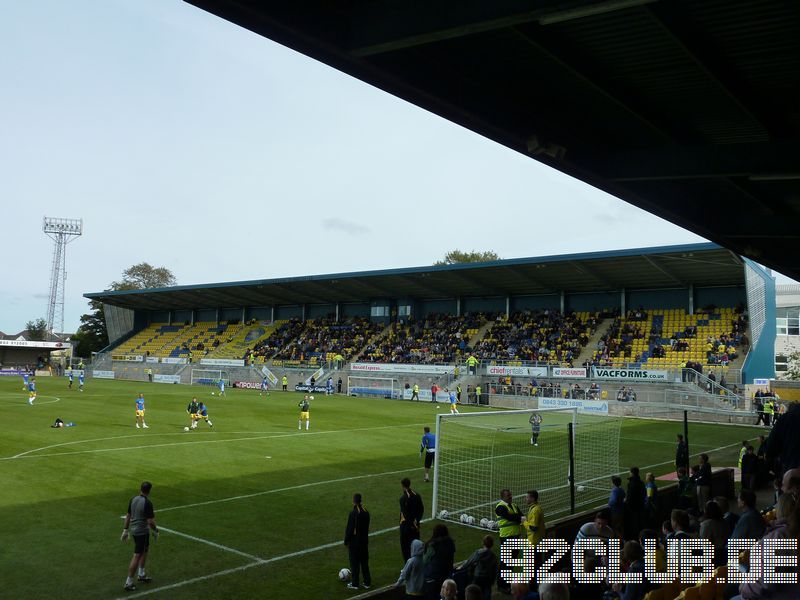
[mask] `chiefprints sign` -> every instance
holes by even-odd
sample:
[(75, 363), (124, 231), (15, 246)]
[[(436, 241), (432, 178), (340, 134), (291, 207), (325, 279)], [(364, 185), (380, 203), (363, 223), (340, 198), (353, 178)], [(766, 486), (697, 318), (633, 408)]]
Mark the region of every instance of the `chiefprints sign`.
[(299, 392), (326, 393), (326, 386), (314, 385), (314, 386), (302, 384), (297, 384), (299, 385), (295, 385), (295, 391)]
[(144, 362), (144, 356), (138, 355), (116, 354), (118, 355), (112, 355), (112, 360), (122, 362)]
[(115, 379), (115, 373), (112, 369), (111, 371), (105, 370), (92, 370), (92, 378), (109, 379)]
[(587, 372), (586, 368), (571, 368), (553, 367), (553, 377), (568, 378), (587, 378)]
[(547, 367), (506, 366), (495, 365), (486, 367), (486, 375), (503, 376), (520, 376), (543, 377), (547, 376)]
[(608, 402), (602, 401), (555, 398), (539, 398), (539, 408), (577, 408), (579, 413), (596, 414), (608, 415)]
[(200, 360), (200, 364), (204, 365), (219, 366), (237, 366), (241, 367), (245, 366), (243, 359), (204, 359), (206, 358)]
[(155, 374), (153, 376), (153, 381), (157, 383), (175, 384), (180, 383), (181, 379), (180, 375)]
[(663, 370), (627, 369), (618, 369), (593, 367), (593, 376), (599, 378), (620, 380), (657, 381), (668, 381), (668, 372)]
[(187, 358), (177, 357), (162, 357), (161, 360), (162, 364), (187, 364), (188, 360)]
[(454, 373), (455, 366), (451, 365), (435, 365), (413, 364), (366, 363), (353, 363), (350, 368), (352, 372), (375, 372), (398, 373), (430, 373), (443, 374)]

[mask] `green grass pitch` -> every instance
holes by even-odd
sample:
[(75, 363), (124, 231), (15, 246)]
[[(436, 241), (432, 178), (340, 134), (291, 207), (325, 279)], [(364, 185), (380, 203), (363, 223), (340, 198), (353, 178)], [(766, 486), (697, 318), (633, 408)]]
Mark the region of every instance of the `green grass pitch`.
[[(418, 450), (423, 425), (435, 426), (436, 407), (431, 404), (318, 395), (311, 406), (311, 430), (297, 431), (299, 394), (276, 391), (262, 398), (257, 391), (228, 389), (226, 398), (211, 395), (211, 388), (88, 379), (85, 391), (69, 390), (65, 379), (38, 378), (38, 401), (30, 407), (20, 378), (0, 378), (0, 482), (0, 531), (4, 531), (2, 596), (10, 598), (112, 598), (147, 594), (155, 598), (352, 597), (336, 575), (348, 562), (342, 538), (353, 492), (361, 492), (372, 515), (371, 565), (375, 587), (394, 582), (402, 566), (397, 530), (400, 478), (408, 476), (431, 510), (431, 484), (424, 484)], [(126, 595), (122, 588), (133, 545), (119, 541), (126, 504), (144, 479), (153, 481), (152, 498), (162, 536), (151, 548), (147, 571), (155, 580)], [(679, 424), (629, 419), (622, 424), (619, 464), (663, 472), (670, 471)], [(695, 424), (690, 428), (692, 454), (725, 446), (712, 455), (712, 465), (734, 465), (740, 440), (757, 436), (757, 429)], [(189, 421), (184, 409), (193, 395), (208, 403), (213, 430), (201, 423), (197, 431), (183, 432)], [(458, 559), (465, 559), (480, 544), (481, 530), (452, 524)], [(145, 394), (149, 430), (134, 428), (134, 398), (140, 390)], [(50, 429), (55, 417), (78, 423), (75, 428)], [(425, 524), (422, 537), (430, 535), (431, 524)]]

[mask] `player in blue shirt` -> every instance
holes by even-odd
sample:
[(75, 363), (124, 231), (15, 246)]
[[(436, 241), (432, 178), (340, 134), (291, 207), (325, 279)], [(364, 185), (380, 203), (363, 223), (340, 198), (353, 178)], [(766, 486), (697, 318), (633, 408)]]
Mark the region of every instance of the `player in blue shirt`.
[(37, 392), (36, 393), (35, 380), (31, 376), (28, 383), (29, 399), (28, 401), (29, 405), (32, 405), (36, 398)]
[(218, 381), (219, 395), (224, 397), (225, 393), (225, 382), (223, 379), (219, 379)]
[(429, 482), (429, 472), (435, 458), (435, 454), (436, 440), (435, 435), (430, 432), (430, 428), (426, 426), (424, 429), (424, 434), (422, 438), (420, 449), (420, 456), (425, 455), (424, 467), (425, 473), (425, 482)]
[(74, 378), (74, 374), (71, 368), (71, 366), (67, 372), (67, 374), (69, 383), (68, 385), (68, 389), (72, 389), (73, 382)]
[(444, 390), (449, 393), (449, 398), (451, 414), (459, 414), (459, 411), (457, 409), (457, 394), (453, 391), (449, 391), (448, 389)]
[(145, 417), (145, 401), (142, 393), (140, 393), (136, 400), (136, 428), (140, 428), (140, 422), (142, 427), (143, 428), (149, 428), (144, 419)]
[(79, 374), (78, 379), (79, 387), (79, 391), (83, 392), (84, 382), (84, 371), (80, 371)]
[(213, 423), (209, 420), (207, 408), (202, 401), (198, 405), (197, 420), (195, 423), (193, 428), (196, 428), (197, 422), (203, 420), (208, 423), (209, 427), (213, 427)]
[(326, 395), (333, 395), (333, 382), (332, 377), (327, 378), (326, 387)]
[(269, 383), (268, 379), (266, 376), (262, 378), (260, 395), (264, 394), (265, 392), (268, 396), (269, 394), (268, 388)]
[(28, 390), (29, 379), (30, 375), (26, 367), (22, 374), (23, 382), (23, 391)]

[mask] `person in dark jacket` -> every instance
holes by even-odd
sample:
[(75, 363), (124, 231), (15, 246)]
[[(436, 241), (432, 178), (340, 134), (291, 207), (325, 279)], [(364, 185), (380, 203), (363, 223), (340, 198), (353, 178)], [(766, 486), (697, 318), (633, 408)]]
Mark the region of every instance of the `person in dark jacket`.
[(453, 570), (455, 551), (455, 544), (445, 524), (438, 524), (434, 527), (431, 539), (425, 545), (423, 557), (426, 596), (433, 600), (437, 600), (443, 581), (451, 576)]
[(712, 470), (709, 461), (709, 456), (706, 454), (700, 454), (700, 469), (695, 481), (697, 492), (697, 498), (699, 509), (701, 514), (705, 509), (705, 505), (711, 498), (711, 488)]
[(757, 490), (758, 459), (755, 453), (753, 446), (748, 446), (746, 452), (742, 458), (741, 473), (741, 484), (743, 489)]
[(800, 403), (792, 403), (785, 414), (778, 420), (766, 441), (766, 451), (767, 461), (769, 465), (775, 464), (775, 460), (779, 461), (782, 472), (795, 468), (800, 467), (800, 436), (796, 435), (800, 428)]
[(689, 471), (689, 457), (687, 444), (684, 440), (683, 435), (679, 434), (677, 436), (677, 442), (675, 459), (676, 471), (682, 467)]
[(732, 539), (760, 539), (764, 534), (766, 526), (763, 518), (759, 512), (755, 507), (756, 503), (756, 495), (754, 491), (745, 489), (739, 491), (738, 504), (742, 512), (730, 537)]
[(410, 551), (411, 541), (420, 537), (420, 522), (423, 517), (424, 511), (424, 504), (420, 495), (412, 489), (410, 479), (404, 477), (401, 481), (403, 491), (399, 501), (400, 507), (400, 535), (401, 551), (405, 562), (411, 557)]
[(370, 518), (370, 513), (362, 506), (362, 494), (356, 493), (353, 497), (353, 509), (349, 514), (344, 539), (344, 543), (348, 548), (350, 567), (352, 578), (351, 582), (347, 585), (347, 589), (359, 589), (359, 583), (360, 575), (363, 574), (364, 588), (370, 589), (371, 585), (371, 577), (368, 562), (368, 549)]
[(490, 534), (483, 538), (483, 546), (474, 552), (461, 567), (464, 570), (472, 572), (471, 578), (471, 582), (477, 585), (481, 588), (484, 600), (491, 600), (492, 594), (491, 590), (493, 582), (495, 581), (499, 567), (498, 559), (493, 550), (494, 540)]
[(642, 529), (644, 523), (646, 496), (647, 498), (644, 482), (640, 479), (639, 468), (634, 466), (630, 468), (630, 476), (628, 480), (627, 492), (625, 496), (624, 529), (626, 539), (636, 539), (640, 530)]

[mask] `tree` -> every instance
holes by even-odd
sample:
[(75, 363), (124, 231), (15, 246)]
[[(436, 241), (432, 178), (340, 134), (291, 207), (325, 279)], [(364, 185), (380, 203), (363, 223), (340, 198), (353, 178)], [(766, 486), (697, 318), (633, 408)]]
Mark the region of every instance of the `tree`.
[(434, 266), (469, 263), (486, 262), (500, 260), (500, 257), (493, 251), (475, 251), (465, 252), (457, 249), (447, 253), (443, 260), (434, 262)]
[(164, 267), (153, 267), (148, 263), (144, 262), (135, 265), (123, 271), (122, 281), (112, 282), (110, 289), (116, 291), (166, 287), (176, 285), (176, 279), (170, 270)]
[(787, 357), (787, 369), (785, 373), (785, 379), (796, 381), (800, 380), (800, 350), (793, 350)]
[[(106, 320), (102, 302), (93, 299), (89, 303), (91, 312), (85, 314), (80, 317), (81, 324), (73, 339), (76, 343), (75, 353), (79, 356), (87, 357), (109, 345)], [(176, 284), (176, 280), (172, 272), (167, 267), (154, 267), (148, 263), (144, 262), (135, 265), (123, 271), (121, 280), (112, 282), (107, 291), (120, 291), (161, 287), (167, 287)]]
[(40, 318), (33, 321), (27, 321), (25, 328), (28, 333), (28, 337), (33, 341), (44, 341), (47, 333), (47, 323), (44, 318)]
[(109, 341), (107, 333), (105, 316), (102, 304), (103, 303), (94, 299), (89, 302), (92, 312), (85, 314), (80, 317), (81, 324), (78, 330), (71, 340), (75, 343), (75, 354), (78, 356), (87, 357), (107, 346)]

